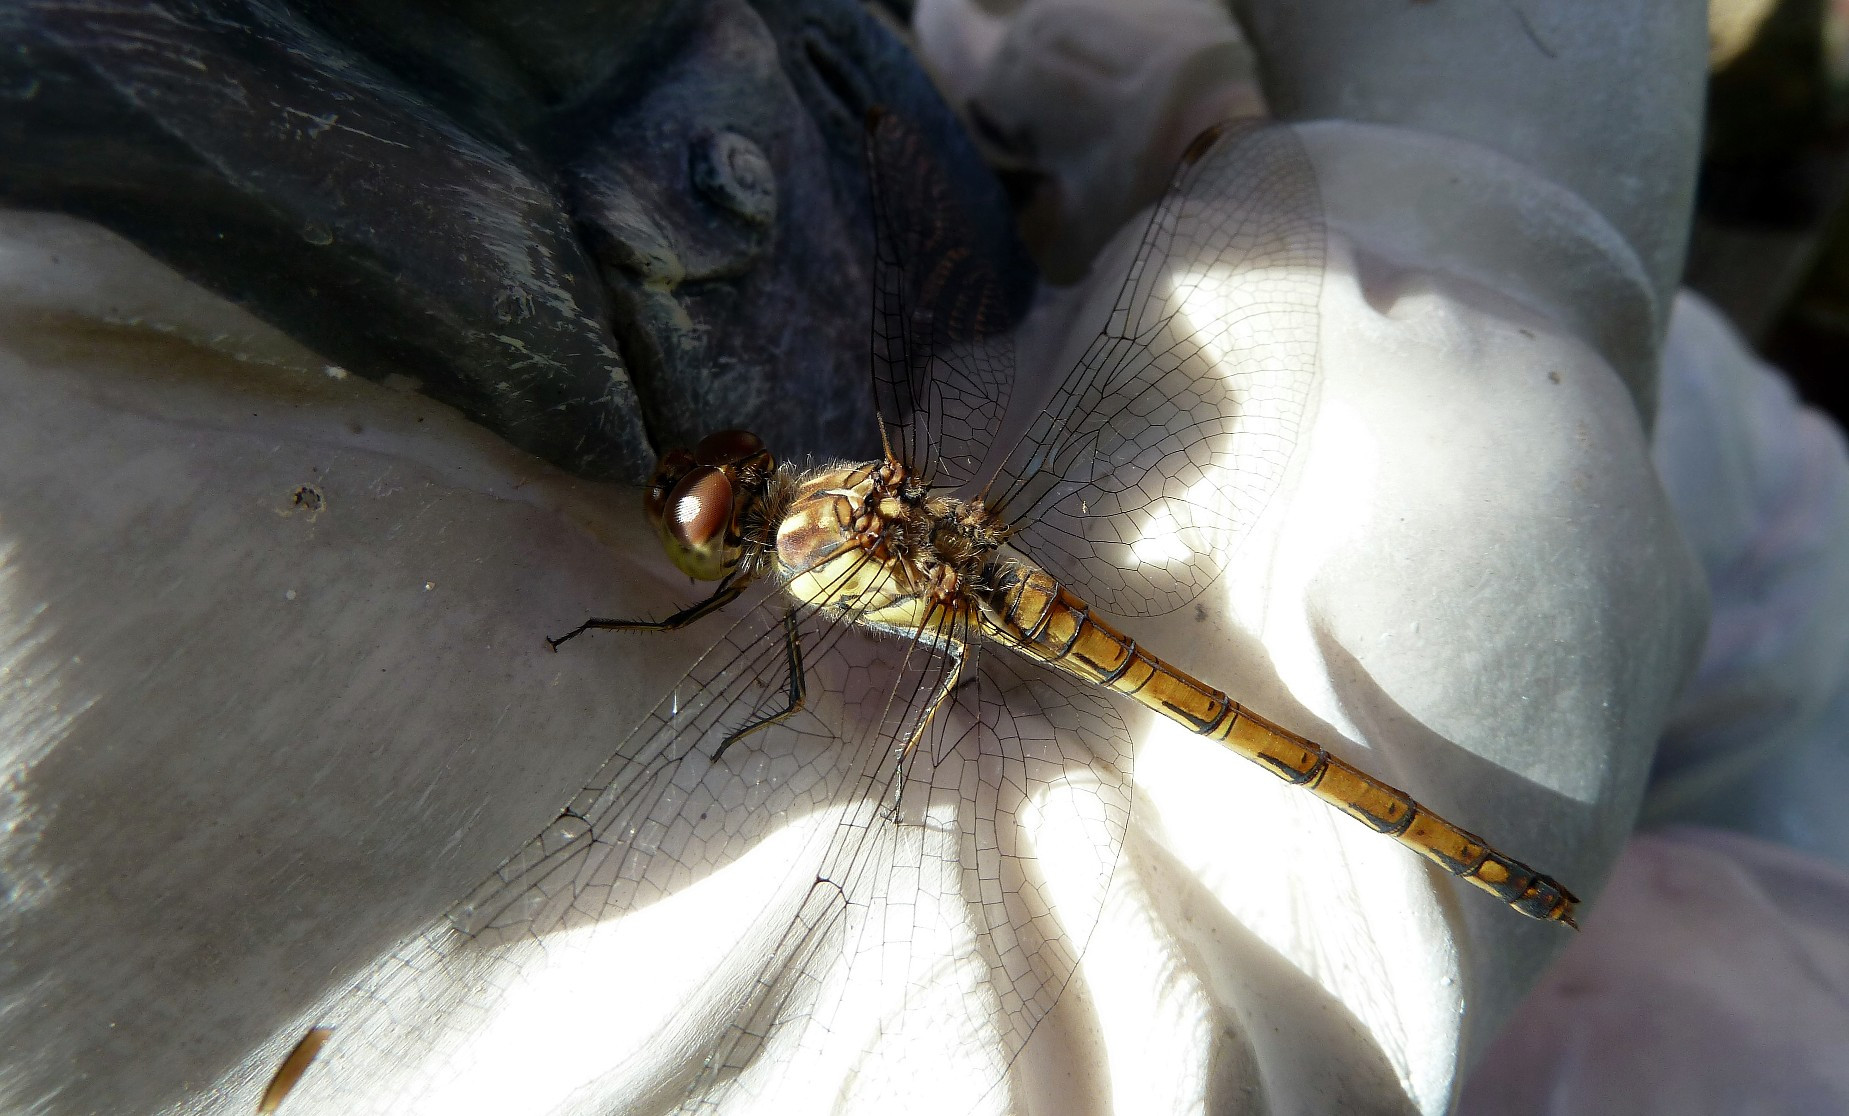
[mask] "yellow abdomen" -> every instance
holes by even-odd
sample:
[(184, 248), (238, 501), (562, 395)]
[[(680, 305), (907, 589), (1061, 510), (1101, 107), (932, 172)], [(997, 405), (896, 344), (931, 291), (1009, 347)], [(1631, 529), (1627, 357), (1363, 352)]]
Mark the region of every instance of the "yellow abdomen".
[(1530, 917), (1572, 924), (1576, 898), (1556, 881), (1495, 850), (1478, 837), (1446, 821), (1399, 790), (1328, 754), (1322, 747), (1255, 714), (1216, 690), (1139, 648), (1134, 641), (1090, 614), (1089, 608), (1044, 571), (1022, 560), (998, 563), (982, 615), (987, 635), (1085, 680), (1111, 688), (1194, 732), (1253, 760), (1290, 783), (1301, 786), (1380, 833), (1384, 833)]

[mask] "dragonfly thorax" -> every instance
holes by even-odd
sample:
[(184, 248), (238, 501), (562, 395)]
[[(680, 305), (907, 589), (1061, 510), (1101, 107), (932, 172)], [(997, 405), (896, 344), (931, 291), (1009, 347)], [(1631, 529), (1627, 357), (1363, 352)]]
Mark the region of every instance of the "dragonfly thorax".
[(842, 612), (874, 627), (914, 630), (935, 610), (958, 610), (971, 602), (988, 557), (1002, 543), (982, 505), (937, 495), (910, 481), (901, 465), (887, 461), (824, 468), (799, 479), (776, 530), (776, 561), (789, 592), (803, 601)]

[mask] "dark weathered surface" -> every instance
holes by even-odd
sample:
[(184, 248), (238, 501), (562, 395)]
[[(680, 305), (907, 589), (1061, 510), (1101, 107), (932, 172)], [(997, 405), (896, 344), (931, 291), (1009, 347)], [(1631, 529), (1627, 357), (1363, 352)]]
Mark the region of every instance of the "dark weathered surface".
[(286, 5), (253, 0), (151, 6), (94, 0), (49, 0), (0, 12), (0, 201), (75, 213), (108, 225), (364, 376), (404, 375), (524, 449), (586, 476), (641, 479), (661, 446), (691, 441), (718, 425), (752, 425), (787, 455), (863, 452), (873, 432), (866, 380), (869, 219), (861, 164), (861, 116), (872, 103), (893, 106), (930, 137), (1024, 305), (1028, 279), (999, 192), (906, 50), (850, 0), (716, 0), (703, 4), (589, 2), (559, 5)]

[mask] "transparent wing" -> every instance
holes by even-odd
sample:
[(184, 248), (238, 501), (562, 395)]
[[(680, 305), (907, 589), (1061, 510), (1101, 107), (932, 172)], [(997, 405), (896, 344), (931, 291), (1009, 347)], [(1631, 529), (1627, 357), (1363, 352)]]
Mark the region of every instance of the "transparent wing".
[(809, 707), (802, 714), (743, 738), (716, 763), (711, 758), (727, 736), (788, 704), (788, 599), (771, 591), (743, 616), (630, 735), (566, 809), (459, 906), (378, 964), (321, 1020), (334, 1034), (281, 1112), (570, 1112), (573, 1089), (607, 1076), (686, 1082), (699, 1062), (697, 1047), (659, 1064), (632, 1042), (627, 1060), (610, 1063), (585, 1043), (621, 1050), (632, 1025), (691, 1033), (737, 998), (738, 970), (769, 924), (787, 925), (835, 831), (827, 820), (851, 800), (855, 766), (880, 745), (869, 693), (849, 690), (848, 663), (878, 661), (875, 641), (811, 608), (793, 614), (808, 668)]
[[(921, 752), (919, 770), (907, 790), (918, 790), (926, 829), (956, 811), (958, 889), (974, 928), (980, 982), (987, 995), (980, 1009), (944, 1021), (953, 1034), (993, 1027), (1010, 1059), (1060, 997), (1093, 932), (1120, 855), (1131, 807), (1132, 743), (1107, 693), (991, 646), (982, 656), (979, 675), (945, 725), (948, 748)], [(912, 1027), (932, 1025), (928, 1017)]]
[(876, 405), (892, 452), (926, 483), (953, 487), (973, 478), (992, 442), (1006, 407), (1015, 367), (1010, 330), (1025, 310), (1029, 289), (1011, 290), (1002, 283), (990, 259), (999, 248), (982, 249), (971, 243), (971, 229), (928, 145), (902, 118), (876, 107), (867, 119), (866, 151), (875, 225), (872, 367)]
[[(802, 711), (711, 756), (727, 734), (784, 708), (789, 698), (786, 605), (775, 597), (752, 608), (657, 707), (564, 811), (447, 917), (401, 945), (316, 1021), (333, 1035), (280, 1110), (287, 1116), (339, 1112), (541, 1113), (815, 1110), (814, 1096), (842, 1097), (834, 1111), (865, 1111), (848, 1102), (960, 1060), (976, 1097), (991, 1090), (1067, 980), (1095, 921), (1129, 811), (1127, 734), (1103, 695), (997, 653), (955, 661), (924, 643), (876, 638), (810, 609), (795, 613), (808, 691)], [(1091, 851), (1052, 888), (1031, 858), (1047, 842)], [(919, 728), (937, 693), (938, 715)]]
[(1291, 458), (1317, 371), (1318, 303), (1326, 247), (1314, 170), (1289, 129), (1241, 123), (1207, 133), (1193, 144), (1152, 218), (1106, 324), (990, 484), (988, 502), (1017, 527), (1016, 544), (1096, 606), (1124, 615), (1164, 613), (1187, 603), (1212, 581), (1268, 503)]
[[(965, 666), (965, 676), (906, 760), (902, 785), (881, 769), (857, 807), (843, 816), (806, 905), (788, 933), (796, 948), (780, 949), (756, 1011), (736, 1025), (714, 1068), (715, 1088), (697, 1090), (687, 1111), (862, 1113), (916, 1110), (923, 1097), (935, 1111), (972, 1111), (1008, 1080), (1008, 1067), (1066, 987), (1096, 923), (1119, 856), (1130, 809), (1130, 741), (1107, 696), (1001, 651), (989, 650)], [(946, 679), (941, 656), (922, 673), (933, 683)]]

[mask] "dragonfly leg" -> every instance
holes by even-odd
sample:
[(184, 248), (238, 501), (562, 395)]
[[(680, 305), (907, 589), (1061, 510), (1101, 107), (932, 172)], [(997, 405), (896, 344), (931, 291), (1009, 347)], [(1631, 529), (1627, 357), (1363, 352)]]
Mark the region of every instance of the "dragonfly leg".
[(907, 765), (911, 761), (919, 743), (946, 698), (958, 688), (966, 663), (967, 644), (950, 639), (944, 646), (951, 659), (951, 666), (938, 686), (908, 738), (897, 750), (897, 760), (892, 786), (891, 817), (897, 819), (900, 815), (900, 802), (904, 788)]
[(716, 763), (730, 747), (749, 734), (785, 720), (802, 709), (806, 696), (806, 680), (795, 610), (791, 609), (784, 614), (789, 676), (788, 702), (782, 710), (750, 723), (727, 736), (712, 756), (712, 762)]
[(547, 641), (554, 651), (563, 643), (591, 629), (613, 630), (668, 631), (684, 627), (721, 609), (739, 596), (745, 587), (743, 582), (734, 583), (729, 577), (719, 587), (711, 597), (680, 610), (663, 621), (651, 621), (590, 618), (561, 637), (554, 638), (548, 637)]

